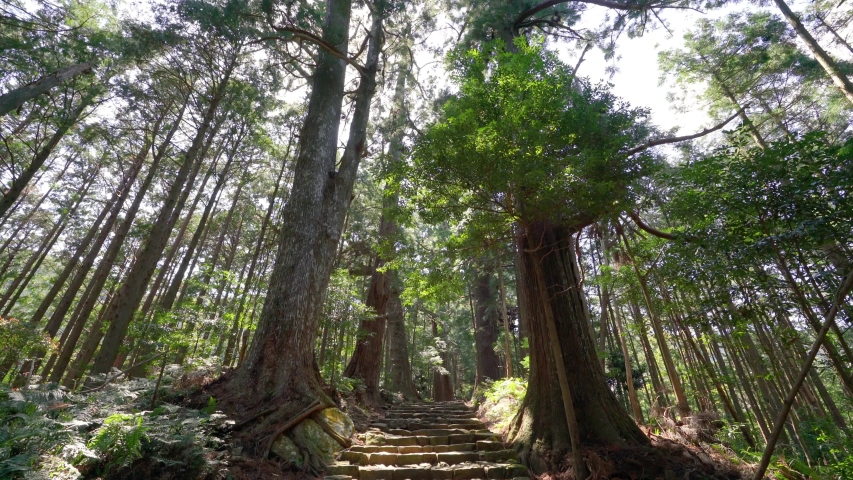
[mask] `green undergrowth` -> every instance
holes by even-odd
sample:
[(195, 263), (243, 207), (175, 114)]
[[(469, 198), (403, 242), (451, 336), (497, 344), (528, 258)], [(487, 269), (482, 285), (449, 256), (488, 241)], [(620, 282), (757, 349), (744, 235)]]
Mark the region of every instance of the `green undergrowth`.
[[(0, 479), (52, 479), (65, 480), (95, 478), (104, 479), (118, 478), (127, 479), (161, 478), (170, 479), (216, 478), (222, 466), (227, 432), (232, 422), (216, 410), (216, 403), (213, 399), (206, 408), (195, 410), (160, 401), (151, 409), (152, 396), (156, 383), (155, 379), (107, 380), (116, 376), (115, 372), (106, 377), (92, 379), (87, 390), (72, 392), (55, 384), (40, 384), (36, 381), (25, 390), (15, 390), (0, 384)], [(158, 398), (168, 399), (194, 383), (192, 379), (205, 374), (198, 370), (192, 372), (174, 365), (166, 368)]]
[(480, 388), (477, 395), (478, 411), (479, 416), (484, 419), (492, 430), (504, 432), (507, 428), (521, 405), (527, 389), (527, 381), (519, 378), (510, 378), (494, 381), (487, 381)]

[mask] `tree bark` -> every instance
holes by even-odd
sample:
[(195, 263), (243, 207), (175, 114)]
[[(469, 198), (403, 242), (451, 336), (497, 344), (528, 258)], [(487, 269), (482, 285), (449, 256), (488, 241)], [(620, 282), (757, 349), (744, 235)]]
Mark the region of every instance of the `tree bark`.
[(4, 116), (24, 105), (24, 103), (48, 92), (52, 89), (64, 82), (83, 74), (91, 74), (94, 66), (94, 62), (87, 62), (68, 66), (48, 75), (42, 77), (35, 81), (10, 91), (0, 96), (0, 117)]
[(71, 112), (68, 116), (63, 118), (59, 123), (57, 129), (48, 141), (38, 152), (30, 164), (13, 182), (9, 189), (5, 192), (0, 200), (0, 218), (4, 218), (7, 212), (13, 205), (21, 193), (28, 184), (32, 178), (50, 156), (55, 148), (66, 134), (77, 121), (84, 111), (91, 103), (94, 98), (94, 94), (87, 94)]
[[(374, 315), (361, 321), (357, 334), (356, 346), (350, 361), (344, 371), (342, 376), (363, 380), (365, 387), (365, 401), (375, 403), (379, 401), (379, 384), (381, 369), (381, 362), (386, 323), (387, 305), (390, 294), (390, 279), (388, 274), (378, 270), (384, 263), (378, 254), (374, 260), (375, 264), (368, 289), (365, 305), (374, 310)], [(380, 226), (379, 238), (383, 238), (383, 226)]]
[[(543, 274), (559, 340), (568, 384), (572, 386), (571, 399), (578, 425), (580, 444), (586, 446), (604, 445), (614, 447), (648, 444), (648, 440), (623, 408), (607, 385), (598, 359), (581, 298), (580, 277), (575, 258), (570, 229), (538, 222), (519, 234), (520, 262), (517, 266), (517, 289), (521, 316), (528, 332), (530, 343), (530, 373), (527, 393), (508, 434), (519, 450), (522, 460), (538, 472), (556, 469), (562, 456), (571, 449), (562, 394), (553, 387), (558, 382), (556, 365), (545, 315), (542, 292), (537, 286), (534, 262), (541, 258)], [(530, 252), (528, 242), (538, 246), (540, 252)]]
[(159, 213), (152, 227), (142, 251), (128, 274), (124, 283), (109, 306), (108, 322), (109, 326), (92, 369), (92, 374), (100, 374), (109, 372), (114, 362), (133, 316), (142, 299), (144, 293), (168, 240), (171, 231), (183, 207), (186, 197), (184, 190), (187, 183), (191, 183), (196, 164), (202, 161), (200, 155), (205, 146), (205, 140), (210, 132), (211, 142), (216, 129), (212, 128), (220, 102), (225, 94), (230, 77), (236, 65), (238, 57), (235, 53), (214, 90), (207, 109), (190, 147), (185, 154), (182, 162)]
[(388, 343), (390, 364), (389, 369), (389, 388), (400, 393), (408, 400), (421, 399), (412, 379), (404, 317), (404, 312), (400, 297), (400, 288), (396, 285), (396, 278), (392, 278), (390, 294), (386, 310), (387, 314)]
[(475, 307), (475, 328), (474, 332), (476, 363), (475, 390), (486, 380), (497, 380), (501, 378), (499, 367), (500, 363), (493, 346), (498, 336), (497, 328), (498, 316), (495, 291), (492, 285), (492, 276), (490, 271), (483, 271), (476, 277), (473, 292)]
[[(221, 405), (232, 411), (264, 411), (274, 406), (275, 410), (260, 421), (240, 426), (246, 445), (271, 442), (281, 424), (315, 400), (331, 404), (322, 388), (314, 353), (318, 323), (346, 213), (351, 199), (358, 166), (365, 153), (366, 132), (382, 41), (381, 33), (385, 7), (381, 1), (373, 11), (365, 66), (357, 89), (348, 140), (337, 170), (337, 135), (340, 122), (347, 63), (322, 47), (318, 51), (308, 108), (301, 133), (291, 195), (284, 208), (278, 250), (258, 326), (249, 348), (237, 369), (212, 386), (212, 390), (225, 392)], [(322, 34), (324, 41), (346, 56), (352, 0), (329, 0)], [(254, 455), (265, 455), (264, 450), (254, 449)]]

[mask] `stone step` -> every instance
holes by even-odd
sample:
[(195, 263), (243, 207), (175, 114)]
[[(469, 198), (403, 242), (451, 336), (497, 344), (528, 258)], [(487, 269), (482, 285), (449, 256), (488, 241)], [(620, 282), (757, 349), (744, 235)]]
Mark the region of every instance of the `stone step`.
[(392, 412), (448, 412), (465, 411), (469, 412), (474, 410), (474, 409), (465, 405), (448, 405), (441, 407), (404, 407), (390, 408), (385, 411)]
[[(347, 462), (348, 468), (357, 465), (378, 465), (395, 466), (425, 464), (433, 465), (440, 464), (454, 465), (475, 462), (490, 462), (495, 463), (517, 461), (517, 453), (513, 450), (481, 451), (444, 451), (434, 452), (400, 453), (379, 452), (367, 453), (350, 450), (341, 453), (338, 459), (342, 462)], [(353, 474), (344, 472), (337, 472), (343, 474)]]
[(521, 480), (530, 478), (528, 470), (517, 462), (517, 453), (505, 447), (500, 436), (486, 429), (473, 410), (460, 401), (439, 404), (425, 403), (398, 406), (386, 411), (386, 417), (372, 423), (368, 431), (357, 436), (364, 445), (355, 445), (340, 453), (338, 461), (328, 467), (325, 480), (470, 480), (474, 479)]
[(388, 413), (440, 413), (444, 412), (449, 413), (467, 413), (475, 411), (473, 408), (463, 407), (453, 407), (451, 408), (394, 408), (385, 411)]
[(479, 429), (485, 429), (485, 425), (478, 420), (474, 419), (448, 420), (445, 421), (429, 422), (409, 420), (387, 420), (377, 421), (370, 424), (370, 427), (380, 429), (424, 430), (429, 429), (463, 429), (468, 430)]
[(475, 446), (477, 451), (497, 451), (505, 449), (503, 442), (499, 441), (480, 440), (476, 442)]
[(373, 465), (357, 467), (358, 471), (354, 472), (351, 465), (340, 465), (334, 464), (328, 467), (326, 479), (331, 480), (348, 480), (352, 479), (365, 480), (459, 480), (482, 479), (509, 480), (521, 480), (530, 478), (526, 467), (518, 464), (505, 464), (486, 462), (480, 462), (443, 466), (416, 465), (398, 466)]
[(417, 413), (413, 412), (386, 412), (384, 419), (406, 419), (404, 418), (413, 419), (471, 419), (477, 416), (472, 412), (446, 413), (427, 413), (421, 412)]
[[(475, 443), (460, 443), (462, 444), (444, 445), (390, 446), (358, 445), (350, 447), (350, 451), (361, 453), (434, 453), (454, 451), (476, 451), (480, 450)], [(498, 442), (483, 442), (486, 443), (495, 443), (500, 445), (500, 448), (491, 450), (498, 450), (503, 449), (503, 445)]]

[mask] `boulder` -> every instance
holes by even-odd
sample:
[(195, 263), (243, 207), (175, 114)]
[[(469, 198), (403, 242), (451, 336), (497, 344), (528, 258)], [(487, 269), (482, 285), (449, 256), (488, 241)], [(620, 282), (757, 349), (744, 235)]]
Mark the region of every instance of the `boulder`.
[(303, 463), (303, 457), (299, 449), (291, 439), (285, 435), (280, 435), (273, 443), (270, 448), (271, 452), (281, 459), (290, 462), (300, 469)]
[[(311, 419), (305, 419), (293, 428), (288, 435), (282, 435), (271, 445), (271, 452), (283, 460), (289, 461), (299, 467), (303, 464), (304, 458), (298, 446), (290, 437), (295, 439), (320, 457), (327, 464), (331, 464), (335, 459), (336, 454), (344, 449), (332, 436), (328, 435), (318, 423)], [(349, 438), (354, 434), (355, 430), (353, 422), (347, 415), (337, 408), (327, 408), (316, 414), (319, 420), (324, 422), (335, 432), (344, 438)]]
[(333, 430), (344, 438), (349, 438), (355, 433), (355, 427), (353, 422), (349, 416), (337, 408), (326, 408), (317, 414)]

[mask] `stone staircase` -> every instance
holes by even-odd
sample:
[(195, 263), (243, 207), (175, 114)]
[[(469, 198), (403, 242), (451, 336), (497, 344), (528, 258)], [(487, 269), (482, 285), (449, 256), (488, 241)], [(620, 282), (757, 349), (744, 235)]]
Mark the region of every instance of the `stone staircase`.
[(417, 480), (530, 479), (527, 468), (518, 463), (515, 451), (506, 449), (500, 436), (490, 431), (476, 418), (473, 409), (460, 402), (410, 403), (389, 409), (385, 418), (374, 422), (367, 432), (358, 435), (365, 445), (355, 445), (340, 453), (338, 460), (327, 468), (325, 480)]

